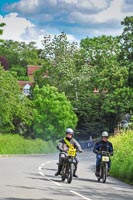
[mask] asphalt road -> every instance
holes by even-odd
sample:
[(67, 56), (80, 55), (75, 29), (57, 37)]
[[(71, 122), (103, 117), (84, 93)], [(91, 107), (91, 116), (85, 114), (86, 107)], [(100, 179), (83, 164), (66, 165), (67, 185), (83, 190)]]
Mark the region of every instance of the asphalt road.
[(110, 177), (107, 179), (107, 183), (98, 183), (94, 174), (95, 156), (92, 152), (85, 152), (79, 155), (79, 163), (78, 172), (79, 178), (74, 178), (71, 184), (69, 184), (66, 182), (61, 182), (60, 177), (55, 177), (54, 175), (57, 169), (58, 155), (39, 155), (15, 157), (8, 157), (0, 158), (0, 200), (47, 200), (133, 200), (133, 187), (129, 185)]

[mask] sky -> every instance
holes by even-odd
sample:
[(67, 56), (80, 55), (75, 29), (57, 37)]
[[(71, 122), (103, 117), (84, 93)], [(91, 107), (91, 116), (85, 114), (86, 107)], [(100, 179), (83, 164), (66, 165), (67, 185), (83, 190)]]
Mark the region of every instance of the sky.
[(79, 43), (81, 39), (88, 37), (95, 37), (103, 35), (110, 35), (115, 36), (121, 34), (123, 29), (121, 22), (126, 16), (133, 16), (133, 0), (0, 0), (0, 23), (3, 22), (6, 24), (3, 34), (1, 37), (3, 39), (9, 39), (17, 41), (23, 41), (27, 43), (34, 41), (36, 42), (38, 47), (42, 48), (41, 42), (46, 34), (53, 36), (65, 32), (69, 41), (72, 42), (74, 41)]

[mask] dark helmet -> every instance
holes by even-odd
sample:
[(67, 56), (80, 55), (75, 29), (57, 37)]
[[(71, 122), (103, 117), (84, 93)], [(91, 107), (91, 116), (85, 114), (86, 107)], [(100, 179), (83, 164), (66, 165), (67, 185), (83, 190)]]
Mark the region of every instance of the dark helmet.
[(66, 132), (66, 135), (68, 133), (72, 135), (73, 137), (74, 133), (73, 129), (69, 128), (67, 128), (65, 132)]

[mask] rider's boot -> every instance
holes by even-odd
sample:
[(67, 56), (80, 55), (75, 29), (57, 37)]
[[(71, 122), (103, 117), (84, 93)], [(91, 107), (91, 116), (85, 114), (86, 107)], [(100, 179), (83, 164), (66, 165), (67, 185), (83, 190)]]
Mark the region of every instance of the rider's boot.
[(55, 172), (55, 176), (56, 176), (60, 175), (62, 169), (62, 165), (58, 165), (58, 169), (56, 173)]
[(74, 177), (78, 178), (77, 174), (74, 172), (73, 174), (73, 178)]
[(74, 177), (78, 178), (77, 173), (76, 175), (77, 167), (75, 164), (75, 168), (73, 173), (73, 177)]
[(107, 176), (110, 176), (110, 173), (108, 168)]
[(100, 171), (99, 166), (96, 166), (96, 170), (95, 175), (99, 177), (100, 175)]

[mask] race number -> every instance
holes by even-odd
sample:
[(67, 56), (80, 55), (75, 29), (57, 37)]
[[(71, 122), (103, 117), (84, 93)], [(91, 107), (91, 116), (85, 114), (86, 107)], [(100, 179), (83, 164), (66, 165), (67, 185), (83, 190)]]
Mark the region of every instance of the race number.
[(74, 148), (69, 148), (68, 152), (68, 156), (70, 156), (75, 157), (76, 155), (76, 149)]
[(107, 156), (102, 156), (102, 161), (107, 162), (109, 162), (109, 157)]

